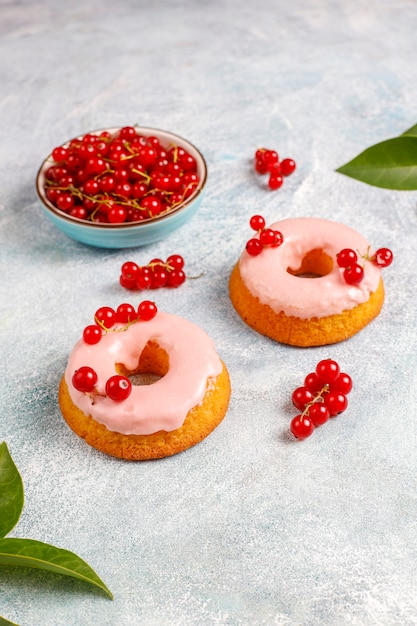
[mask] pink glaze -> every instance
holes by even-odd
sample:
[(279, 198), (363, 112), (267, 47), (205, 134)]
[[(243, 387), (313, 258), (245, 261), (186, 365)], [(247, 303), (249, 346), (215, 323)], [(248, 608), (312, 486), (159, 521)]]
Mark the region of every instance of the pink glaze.
[[(134, 323), (126, 329), (120, 323), (103, 336), (97, 345), (88, 345), (81, 339), (75, 346), (69, 358), (65, 376), (72, 402), (85, 414), (89, 415), (112, 431), (128, 435), (133, 434), (147, 435), (162, 430), (170, 432), (181, 426), (190, 410), (201, 403), (205, 395), (208, 383), (222, 372), (222, 364), (216, 352), (212, 341), (202, 329), (187, 320), (168, 313), (158, 312), (153, 320)], [(153, 340), (168, 353), (169, 359), (169, 369), (165, 376), (150, 385), (133, 385), (131, 395), (121, 403), (102, 396), (96, 396), (93, 404), (89, 395), (78, 391), (73, 387), (71, 380), (75, 371), (82, 366), (92, 367), (98, 375), (97, 391), (104, 395), (106, 380), (116, 373), (115, 364), (123, 364), (129, 371), (137, 368), (140, 356), (147, 342)]]
[[(345, 282), (342, 269), (337, 266), (336, 254), (345, 248), (351, 248), (358, 254), (358, 263), (362, 263), (359, 256), (373, 253), (366, 239), (349, 227), (335, 222), (318, 218), (291, 218), (273, 224), (269, 227), (283, 233), (283, 244), (277, 248), (264, 248), (260, 255), (255, 257), (244, 251), (239, 262), (240, 273), (243, 281), (251, 293), (259, 299), (261, 303), (268, 305), (277, 313), (282, 312), (288, 316), (293, 316), (304, 319), (319, 318), (341, 313), (345, 310), (349, 310), (369, 299), (370, 294), (376, 290), (380, 280), (381, 270), (371, 262), (365, 261), (365, 278), (357, 285), (350, 285)], [(287, 267), (295, 271), (299, 269), (306, 254), (315, 249), (322, 249), (333, 261), (333, 270), (327, 275), (315, 278), (296, 277), (287, 272)]]

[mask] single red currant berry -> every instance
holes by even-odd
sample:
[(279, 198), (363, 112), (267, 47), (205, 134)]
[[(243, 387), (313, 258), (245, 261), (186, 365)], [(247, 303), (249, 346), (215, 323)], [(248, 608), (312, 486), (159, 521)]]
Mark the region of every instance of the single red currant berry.
[(267, 246), (274, 245), (275, 241), (275, 231), (269, 228), (267, 228), (262, 231), (259, 236), (259, 240), (260, 242), (263, 246)]
[(136, 279), (136, 287), (141, 290), (148, 289), (151, 287), (151, 274), (144, 271), (144, 270), (149, 268), (141, 268), (141, 270), (139, 274)]
[(380, 267), (384, 268), (389, 266), (393, 260), (393, 254), (391, 250), (387, 248), (379, 248), (375, 253), (372, 259), (373, 263)]
[(130, 261), (124, 262), (121, 268), (121, 273), (124, 278), (136, 278), (138, 275), (140, 270), (139, 266), (135, 263)]
[(252, 256), (256, 256), (260, 254), (263, 250), (263, 246), (261, 242), (257, 239), (253, 238), (248, 241), (246, 245), (246, 249), (248, 253)]
[(68, 193), (61, 193), (57, 198), (56, 204), (59, 209), (65, 212), (68, 212), (73, 208), (74, 204), (74, 200), (72, 195)]
[(272, 190), (276, 190), (280, 188), (282, 186), (283, 182), (283, 177), (279, 174), (271, 173), (269, 177), (268, 183), (268, 187)]
[(101, 328), (96, 324), (92, 324), (94, 325), (89, 325), (84, 329), (83, 334), (83, 339), (85, 343), (92, 345), (97, 344), (100, 340), (102, 336), (103, 332)]
[(173, 269), (182, 270), (184, 266), (184, 260), (182, 256), (177, 254), (173, 254), (175, 255), (172, 255), (167, 258), (166, 265)]
[(145, 300), (140, 303), (138, 307), (138, 318), (144, 321), (148, 321), (154, 318), (157, 313), (157, 307), (155, 303), (151, 301)]
[(274, 235), (274, 241), (272, 245), (274, 247), (279, 247), (283, 242), (283, 236), (281, 232), (275, 230), (273, 231)]
[(309, 407), (308, 414), (315, 427), (323, 424), (329, 419), (330, 415), (329, 411), (327, 407), (324, 403), (320, 402), (316, 402)]
[(61, 146), (56, 148), (52, 151), (52, 156), (54, 160), (54, 161), (58, 162), (66, 160), (69, 154), (69, 150), (66, 148)]
[(286, 158), (281, 161), (280, 166), (281, 164), (281, 171), (283, 176), (288, 176), (292, 174), (296, 168), (296, 164), (294, 160), (289, 158)]
[(255, 170), (258, 174), (263, 175), (267, 173), (268, 171), (268, 166), (265, 162), (263, 158), (257, 158), (255, 161)]
[(290, 429), (292, 433), (296, 438), (301, 439), (305, 439), (309, 437), (313, 433), (314, 429), (314, 425), (312, 421), (308, 416), (303, 416), (299, 415), (294, 417), (290, 425)]
[(304, 382), (304, 386), (308, 388), (311, 392), (318, 392), (322, 389), (323, 385), (322, 381), (319, 378), (316, 372), (310, 372), (306, 377)]
[(340, 368), (337, 362), (331, 359), (324, 359), (317, 364), (316, 369), (316, 373), (319, 379), (324, 383), (330, 383), (334, 381), (338, 377), (340, 372)]
[(98, 309), (95, 314), (95, 319), (98, 324), (106, 329), (110, 329), (116, 322), (116, 311), (110, 307), (105, 306)]
[(72, 383), (75, 389), (81, 392), (85, 393), (89, 393), (93, 391), (95, 386), (97, 382), (97, 375), (94, 369), (87, 366), (83, 366), (74, 372), (72, 379)]
[(264, 155), (263, 157), (264, 161), (268, 168), (268, 170), (270, 170), (272, 166), (273, 166), (279, 162), (279, 158), (278, 153), (274, 150), (272, 150), (268, 149), (264, 151)]
[(327, 407), (329, 411), (330, 416), (333, 417), (346, 410), (348, 403), (347, 397), (343, 394), (339, 392), (335, 391), (329, 391), (324, 397), (324, 403)]
[(330, 387), (331, 391), (337, 391), (343, 394), (348, 394), (352, 390), (353, 384), (351, 377), (348, 374), (341, 372), (334, 382), (331, 383)]
[(175, 269), (168, 273), (167, 282), (167, 286), (170, 287), (178, 287), (184, 283), (186, 278), (185, 273), (181, 270), (179, 270)]
[(156, 289), (164, 287), (167, 283), (168, 276), (168, 272), (162, 267), (157, 266), (153, 270), (151, 277), (151, 286), (150, 284), (151, 289)]
[(111, 399), (116, 402), (120, 402), (126, 399), (130, 394), (132, 390), (132, 384), (130, 380), (126, 377), (121, 375), (114, 375), (107, 380), (105, 388), (106, 395)]
[(124, 303), (119, 305), (116, 311), (116, 322), (125, 324), (133, 322), (137, 318), (137, 314), (135, 309), (132, 305), (127, 303)]
[(312, 392), (306, 387), (300, 387), (295, 389), (292, 395), (292, 402), (296, 408), (302, 411), (305, 409), (306, 405), (313, 401), (314, 397)]
[(336, 256), (337, 263), (339, 267), (346, 268), (357, 262), (357, 255), (355, 251), (351, 249), (342, 249)]
[(343, 273), (344, 278), (346, 283), (354, 285), (359, 283), (363, 280), (364, 276), (364, 269), (358, 264), (356, 263), (351, 266), (346, 268)]
[(263, 230), (264, 229), (266, 224), (265, 220), (262, 216), (258, 215), (255, 215), (250, 218), (250, 223), (249, 221), (250, 226), (253, 230), (258, 232)]

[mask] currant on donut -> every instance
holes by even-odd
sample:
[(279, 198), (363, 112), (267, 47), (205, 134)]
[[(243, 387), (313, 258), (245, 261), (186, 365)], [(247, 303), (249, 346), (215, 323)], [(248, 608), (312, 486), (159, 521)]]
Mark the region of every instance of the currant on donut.
[(348, 403), (347, 397), (353, 386), (351, 377), (346, 372), (341, 372), (339, 364), (331, 359), (324, 359), (317, 364), (314, 372), (310, 372), (305, 378), (304, 385), (295, 389), (292, 395), (292, 401), (295, 407), (302, 412), (291, 419), (290, 430), (297, 439), (305, 439), (313, 433), (314, 429), (346, 410)]
[[(100, 307), (95, 313), (94, 318), (95, 323), (85, 327), (83, 331), (83, 341), (90, 345), (96, 344), (101, 340), (102, 336), (108, 332), (123, 330), (127, 328), (130, 324), (142, 321), (148, 321), (154, 318), (157, 312), (157, 307), (155, 303), (151, 301), (145, 300), (140, 303), (136, 310), (133, 305), (127, 303), (123, 303), (118, 306), (116, 310), (107, 306)], [(116, 324), (121, 324), (124, 326), (115, 328)]]
[(171, 211), (192, 194), (199, 184), (196, 159), (184, 149), (178, 146), (164, 147), (156, 136), (142, 136), (135, 127), (127, 126), (112, 134), (106, 131), (96, 135), (88, 133), (64, 146), (58, 146), (52, 150), (50, 167), (45, 172), (45, 190), (48, 200), (62, 212), (81, 220), (116, 224), (141, 221)]
[(252, 256), (256, 256), (260, 254), (265, 247), (279, 247), (283, 242), (283, 236), (281, 232), (266, 227), (265, 219), (259, 215), (255, 215), (250, 218), (249, 223), (251, 228), (258, 233), (258, 238), (252, 238), (247, 241), (246, 246), (247, 253)]
[(256, 172), (261, 175), (268, 174), (268, 187), (272, 190), (277, 190), (283, 185), (284, 177), (290, 176), (296, 170), (296, 164), (294, 160), (290, 158), (286, 158), (281, 161), (280, 162), (278, 153), (274, 150), (263, 148), (258, 148), (255, 153), (254, 166)]
[(172, 254), (164, 261), (160, 259), (154, 259), (144, 266), (140, 266), (134, 262), (130, 261), (123, 263), (119, 280), (120, 285), (125, 288), (131, 290), (135, 290), (156, 289), (164, 287), (178, 287), (184, 283), (187, 278), (183, 269), (184, 265), (184, 260), (182, 256), (178, 254)]
[(381, 268), (389, 267), (393, 260), (393, 252), (388, 248), (380, 248), (371, 256), (369, 256), (369, 249), (364, 255), (360, 255), (363, 260), (362, 267), (358, 262), (358, 256), (356, 252), (349, 248), (344, 248), (337, 254), (336, 258), (338, 266), (343, 270), (343, 276), (346, 283), (354, 285), (360, 283), (363, 279), (365, 274), (364, 269), (365, 262), (368, 261)]

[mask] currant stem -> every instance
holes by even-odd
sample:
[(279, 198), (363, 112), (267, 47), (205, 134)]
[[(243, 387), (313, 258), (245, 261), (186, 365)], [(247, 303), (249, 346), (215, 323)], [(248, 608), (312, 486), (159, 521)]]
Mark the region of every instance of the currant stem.
[(309, 410), (311, 406), (319, 402), (319, 403), (323, 403), (324, 402), (324, 398), (323, 397), (326, 392), (327, 394), (330, 389), (330, 385), (326, 383), (319, 392), (318, 391), (312, 401), (306, 404), (304, 409), (300, 417), (300, 421), (301, 421), (305, 418), (303, 417), (309, 416)]

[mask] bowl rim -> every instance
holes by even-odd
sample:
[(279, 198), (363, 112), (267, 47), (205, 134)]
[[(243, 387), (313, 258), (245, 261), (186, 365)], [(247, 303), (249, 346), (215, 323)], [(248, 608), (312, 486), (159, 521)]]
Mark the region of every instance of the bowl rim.
[[(168, 219), (181, 212), (197, 199), (202, 193), (206, 184), (208, 173), (207, 163), (201, 151), (191, 142), (187, 139), (173, 132), (158, 128), (133, 125), (139, 134), (143, 133), (147, 136), (155, 135), (170, 140), (180, 140), (180, 142), (190, 147), (198, 156), (201, 161), (202, 171), (202, 175), (197, 187), (194, 191), (186, 200), (170, 211), (158, 216), (132, 222), (125, 222), (118, 224), (114, 224), (99, 222), (93, 222), (70, 216), (53, 205), (47, 198), (41, 181), (43, 177), (45, 169), (51, 162), (52, 156), (52, 152), (44, 159), (38, 170), (36, 178), (36, 189), (38, 197), (45, 209), (51, 213), (57, 218), (77, 226), (98, 230), (121, 230), (135, 228), (160, 223)], [(105, 131), (114, 133), (125, 127), (123, 126), (107, 127), (89, 131), (88, 134), (99, 134)], [(80, 139), (87, 133), (83, 133), (65, 141), (65, 142), (59, 145), (66, 146), (75, 140)]]

